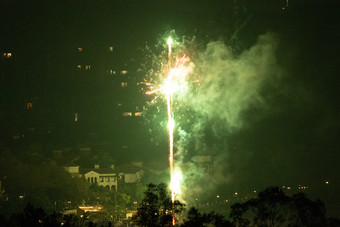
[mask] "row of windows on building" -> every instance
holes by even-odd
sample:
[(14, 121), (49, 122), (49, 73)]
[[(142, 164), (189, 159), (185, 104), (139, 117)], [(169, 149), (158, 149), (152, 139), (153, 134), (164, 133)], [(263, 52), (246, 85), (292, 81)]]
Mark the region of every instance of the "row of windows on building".
[[(107, 46), (107, 50), (111, 52), (113, 52), (114, 48), (113, 46), (109, 46), (108, 48)], [(82, 47), (78, 47), (77, 50), (79, 52), (83, 52), (83, 48)]]
[[(81, 64), (77, 65), (77, 69), (80, 70), (91, 70), (91, 65), (79, 65)], [(118, 75), (117, 71), (113, 70), (114, 69), (111, 69), (107, 70), (107, 73), (110, 75)], [(121, 70), (120, 73), (120, 75), (125, 75), (129, 72), (126, 70)]]
[[(135, 113), (131, 112), (123, 112), (122, 115), (124, 117), (130, 117), (135, 116), (133, 117), (138, 117), (142, 116), (142, 112), (133, 112)], [(77, 122), (78, 120), (78, 113), (75, 113), (74, 116), (74, 121)]]
[(12, 57), (12, 53), (10, 52), (6, 52), (1, 55), (5, 58), (11, 58)]
[(77, 65), (77, 69), (80, 70), (82, 69), (89, 70), (91, 69), (91, 65), (87, 65), (81, 66), (83, 65)]
[[(99, 176), (99, 182), (116, 182), (116, 177), (112, 176)], [(91, 183), (98, 183), (97, 178), (98, 177), (88, 177), (88, 182)]]
[(122, 115), (124, 117), (132, 117), (133, 116), (138, 117), (142, 116), (142, 112), (133, 112), (135, 113), (129, 112), (123, 112)]
[[(85, 70), (91, 70), (91, 65), (87, 65), (81, 66), (83, 65), (77, 65), (77, 69), (80, 70), (84, 69)], [(108, 71), (110, 75), (116, 75), (116, 71), (115, 71), (111, 69), (111, 70)], [(121, 82), (121, 87), (126, 87), (128, 86), (127, 82)], [(123, 70), (121, 71), (120, 72), (121, 75), (126, 75), (127, 73), (127, 71), (125, 70)], [(139, 82), (136, 84), (139, 85)]]

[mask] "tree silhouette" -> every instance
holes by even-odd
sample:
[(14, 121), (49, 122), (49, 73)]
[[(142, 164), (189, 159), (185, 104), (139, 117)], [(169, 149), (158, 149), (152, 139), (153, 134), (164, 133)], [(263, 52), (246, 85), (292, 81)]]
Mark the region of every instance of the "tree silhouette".
[(294, 226), (323, 226), (324, 223), (326, 223), (325, 214), (326, 216), (326, 210), (324, 205), (322, 201), (318, 200), (314, 202), (308, 199), (304, 193), (297, 193), (299, 194), (295, 194), (292, 198), (292, 205), (295, 212), (293, 214), (291, 219), (295, 221)]
[(176, 214), (181, 213), (184, 208), (183, 204), (176, 200), (174, 204), (174, 209), (173, 209), (169, 191), (165, 184), (159, 184), (157, 185), (153, 184), (149, 184), (147, 189), (145, 192), (145, 197), (142, 201), (141, 205), (137, 209), (137, 215), (133, 219), (134, 223), (135, 223), (139, 226), (146, 226), (150, 227), (163, 226), (172, 226), (172, 211)]
[(252, 222), (258, 226), (277, 226), (283, 224), (286, 220), (289, 208), (289, 199), (280, 188), (276, 187), (270, 187), (259, 193), (258, 198), (252, 199), (246, 203), (252, 211), (253, 211), (255, 215)]
[(296, 194), (291, 197), (287, 196), (279, 187), (269, 187), (263, 191), (259, 193), (257, 198), (251, 199), (243, 203), (237, 203), (231, 206), (230, 217), (234, 226), (261, 226), (265, 227), (284, 226), (304, 227), (331, 226), (336, 226), (340, 222), (336, 219), (326, 219), (326, 210), (324, 205), (320, 200), (312, 201), (307, 198), (305, 194), (302, 193)]
[(248, 210), (248, 204), (245, 204), (237, 203), (231, 206), (231, 208), (230, 217), (234, 226), (245, 227), (243, 226), (247, 226), (251, 223), (250, 222), (247, 218), (243, 217), (244, 215)]
[(62, 216), (61, 213), (58, 213), (54, 212), (50, 214), (46, 214), (44, 210), (41, 208), (34, 208), (34, 206), (29, 203), (28, 203), (21, 213), (15, 214), (12, 217), (10, 222), (7, 226), (30, 227), (38, 227), (44, 226), (53, 227), (57, 227), (61, 225)]
[(187, 220), (180, 226), (187, 227), (202, 227), (206, 226), (225, 227), (232, 226), (232, 224), (228, 221), (226, 221), (222, 215), (216, 214), (213, 212), (211, 212), (207, 214), (200, 214), (198, 210), (196, 208), (192, 207), (188, 212), (187, 216)]

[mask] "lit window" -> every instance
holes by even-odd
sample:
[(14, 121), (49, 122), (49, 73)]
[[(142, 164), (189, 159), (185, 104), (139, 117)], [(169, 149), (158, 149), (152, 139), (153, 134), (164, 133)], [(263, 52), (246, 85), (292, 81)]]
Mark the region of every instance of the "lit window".
[(122, 116), (123, 115), (125, 117), (132, 116), (132, 113), (130, 112), (123, 112)]
[(32, 102), (27, 102), (26, 104), (27, 110), (28, 110), (32, 109), (33, 105), (32, 106)]
[(85, 68), (87, 70), (88, 70), (92, 67), (90, 65), (86, 65)]
[(78, 47), (78, 52), (82, 52), (83, 49), (80, 47)]
[(127, 74), (127, 70), (122, 70), (121, 73), (122, 75), (126, 75)]
[(121, 87), (127, 87), (127, 82), (121, 82)]
[(113, 49), (113, 46), (110, 46), (109, 48), (109, 52), (110, 50), (112, 53)]
[(3, 53), (3, 56), (7, 58), (11, 58), (12, 57), (12, 53), (8, 52), (10, 53)]
[(134, 116), (142, 116), (142, 113), (140, 112), (136, 112), (135, 111)]
[(81, 69), (81, 65), (77, 65), (77, 68), (80, 69)]

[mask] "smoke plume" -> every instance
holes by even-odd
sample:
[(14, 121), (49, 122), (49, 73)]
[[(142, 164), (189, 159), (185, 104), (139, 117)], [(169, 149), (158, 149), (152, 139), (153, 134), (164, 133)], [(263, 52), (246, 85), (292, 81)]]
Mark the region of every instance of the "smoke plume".
[(176, 152), (177, 167), (182, 169), (183, 174), (182, 189), (182, 198), (187, 202), (201, 196), (204, 191), (206, 196), (209, 192), (213, 193), (218, 187), (234, 180), (235, 165), (233, 163), (240, 160), (232, 158), (228, 138), (240, 129), (248, 126), (243, 117), (243, 113), (253, 106), (260, 108), (265, 106), (265, 100), (261, 93), (261, 88), (278, 76), (279, 69), (275, 56), (277, 42), (274, 34), (268, 33), (260, 36), (254, 45), (237, 56), (234, 55), (232, 47), (228, 46), (222, 41), (210, 42), (202, 52), (197, 55), (193, 62), (194, 66), (193, 77), (198, 78), (199, 82), (193, 85), (191, 92), (186, 93), (185, 97), (181, 101), (181, 108), (185, 110), (186, 122), (178, 122)]

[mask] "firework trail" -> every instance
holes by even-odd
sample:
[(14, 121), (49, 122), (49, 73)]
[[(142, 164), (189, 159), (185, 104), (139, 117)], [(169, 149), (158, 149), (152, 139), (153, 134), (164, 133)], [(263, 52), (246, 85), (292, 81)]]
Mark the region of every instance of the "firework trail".
[[(181, 175), (178, 173), (174, 174), (174, 128), (175, 124), (173, 112), (172, 108), (173, 100), (173, 93), (182, 90), (186, 84), (185, 79), (189, 71), (184, 67), (185, 63), (189, 61), (189, 59), (185, 54), (181, 58), (177, 58), (173, 66), (172, 61), (172, 40), (170, 37), (168, 40), (168, 66), (164, 73), (166, 76), (163, 83), (156, 89), (145, 93), (149, 95), (160, 92), (164, 94), (166, 99), (167, 109), (168, 124), (169, 154), (170, 178), (170, 187), (171, 193), (172, 209), (174, 210), (175, 195), (180, 193), (180, 183)], [(172, 224), (175, 225), (175, 217), (173, 211), (173, 217)], [(159, 96), (157, 96), (150, 102), (152, 102)]]

